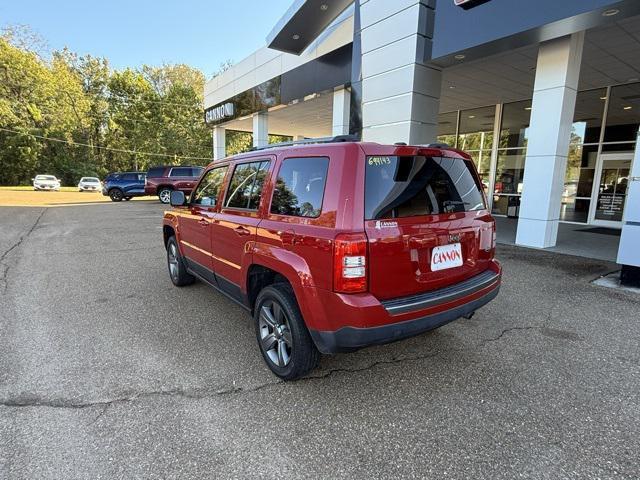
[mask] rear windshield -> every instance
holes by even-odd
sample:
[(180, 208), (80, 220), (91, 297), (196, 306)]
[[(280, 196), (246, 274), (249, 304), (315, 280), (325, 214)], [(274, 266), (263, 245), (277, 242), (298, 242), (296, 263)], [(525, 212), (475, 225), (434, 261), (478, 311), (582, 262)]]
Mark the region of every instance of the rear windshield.
[(469, 163), (464, 160), (440, 157), (408, 156), (373, 156), (367, 158), (366, 170), (365, 211), (365, 219), (397, 218), (479, 210), (486, 208), (480, 184), (473, 172)]
[(93, 177), (83, 177), (81, 180), (81, 182), (94, 183), (98, 183), (99, 181), (97, 178)]
[(56, 177), (52, 176), (43, 175), (40, 175), (36, 176), (37, 181), (38, 180), (51, 181), (55, 181), (56, 179)]

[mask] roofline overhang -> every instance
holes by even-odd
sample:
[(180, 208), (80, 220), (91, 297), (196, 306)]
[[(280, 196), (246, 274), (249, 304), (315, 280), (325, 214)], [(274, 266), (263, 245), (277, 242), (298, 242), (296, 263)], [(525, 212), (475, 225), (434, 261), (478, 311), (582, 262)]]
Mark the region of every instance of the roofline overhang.
[(267, 37), (267, 46), (272, 49), (296, 55), (302, 54), (318, 37), (354, 0), (295, 0)]

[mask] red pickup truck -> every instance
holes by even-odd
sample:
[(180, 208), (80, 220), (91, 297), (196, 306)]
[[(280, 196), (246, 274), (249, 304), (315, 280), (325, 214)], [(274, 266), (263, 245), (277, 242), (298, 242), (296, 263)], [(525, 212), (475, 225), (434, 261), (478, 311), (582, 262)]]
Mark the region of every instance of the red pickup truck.
[(197, 182), (204, 168), (199, 166), (159, 166), (150, 168), (146, 175), (145, 186), (145, 195), (157, 195), (162, 203), (167, 204), (170, 202), (170, 198), (171, 192), (175, 190), (190, 194)]

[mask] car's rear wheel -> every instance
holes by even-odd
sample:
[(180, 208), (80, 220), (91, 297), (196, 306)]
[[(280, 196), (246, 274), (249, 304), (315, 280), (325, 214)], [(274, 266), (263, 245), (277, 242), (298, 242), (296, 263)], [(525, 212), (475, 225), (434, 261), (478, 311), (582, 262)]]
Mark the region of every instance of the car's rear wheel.
[(256, 335), (260, 350), (267, 365), (274, 374), (285, 380), (294, 380), (300, 378), (317, 366), (320, 355), (309, 334), (300, 311), (293, 291), (288, 284), (277, 284), (264, 288), (258, 296), (254, 316)]
[(160, 201), (164, 204), (168, 204), (170, 203), (171, 195), (171, 189), (166, 187), (164, 187), (159, 190), (158, 195)]
[(121, 202), (124, 196), (123, 193), (120, 189), (113, 188), (115, 189), (113, 189), (109, 191), (109, 195), (110, 199), (114, 202)]
[(196, 280), (192, 275), (188, 273), (185, 265), (184, 260), (180, 254), (175, 236), (171, 236), (167, 242), (167, 259), (170, 278), (174, 285), (180, 287), (190, 285)]

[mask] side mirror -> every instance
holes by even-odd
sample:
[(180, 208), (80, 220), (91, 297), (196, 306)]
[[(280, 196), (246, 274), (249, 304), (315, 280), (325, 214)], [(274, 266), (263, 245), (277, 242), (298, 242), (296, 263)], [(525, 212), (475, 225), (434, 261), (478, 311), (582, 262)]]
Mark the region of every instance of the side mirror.
[(186, 205), (186, 199), (184, 193), (181, 191), (177, 191), (175, 190), (171, 192), (170, 198), (170, 202), (171, 206), (176, 207), (182, 206)]

